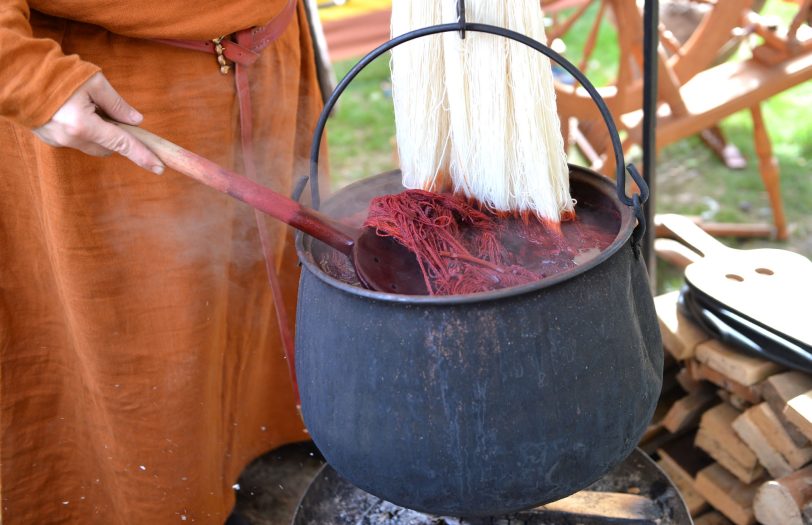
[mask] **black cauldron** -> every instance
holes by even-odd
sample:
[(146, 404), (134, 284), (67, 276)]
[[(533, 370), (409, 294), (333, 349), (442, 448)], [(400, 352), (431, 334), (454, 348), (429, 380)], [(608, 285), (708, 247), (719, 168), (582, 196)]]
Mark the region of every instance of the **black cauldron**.
[[(296, 247), (302, 264), (296, 332), (296, 368), (304, 420), (315, 443), (337, 472), (364, 490), (396, 504), (431, 514), (467, 516), (504, 514), (556, 500), (588, 486), (631, 453), (653, 415), (662, 381), (662, 347), (647, 274), (639, 249), (640, 227), (634, 229), (644, 196), (625, 196), (622, 148), (606, 105), (574, 66), (544, 46), (520, 34), (480, 24), (467, 24), (464, 29), (502, 35), (525, 43), (561, 63), (592, 94), (610, 128), (617, 161), (618, 186), (591, 170), (571, 166), (571, 190), (576, 199), (592, 199), (617, 211), (620, 220), (614, 242), (597, 257), (575, 268), (533, 284), (485, 293), (440, 297), (387, 294), (352, 286), (327, 275), (318, 264), (327, 246), (300, 234)], [(325, 203), (324, 212), (343, 217), (364, 210), (372, 196), (401, 191), (399, 172), (391, 172), (350, 185)], [(319, 206), (316, 176), (321, 135), (328, 115), (348, 83), (370, 61), (401, 42), (429, 34), (458, 30), (464, 22), (422, 29), (390, 41), (368, 55), (344, 79), (326, 105), (314, 138), (310, 180), (314, 206)], [(636, 171), (629, 172), (643, 189), (644, 185)]]
[[(662, 348), (645, 267), (630, 239), (635, 220), (631, 211), (617, 202), (610, 182), (594, 172), (573, 167), (570, 182), (574, 197), (582, 201), (588, 192), (614, 204), (622, 220), (614, 244), (585, 265), (531, 285), (463, 296), (407, 296), (370, 291), (341, 282), (322, 271), (319, 262), (330, 248), (308, 237), (300, 237), (297, 247), (304, 266), (300, 282), (296, 343), (296, 367), (304, 420), (315, 444), (335, 469), (362, 489), (401, 506), (440, 515), (496, 515), (527, 508), (567, 496), (597, 480), (632, 451), (653, 415), (662, 382)], [(326, 213), (341, 215), (364, 211), (372, 196), (401, 191), (399, 172), (392, 172), (348, 186), (325, 204)]]

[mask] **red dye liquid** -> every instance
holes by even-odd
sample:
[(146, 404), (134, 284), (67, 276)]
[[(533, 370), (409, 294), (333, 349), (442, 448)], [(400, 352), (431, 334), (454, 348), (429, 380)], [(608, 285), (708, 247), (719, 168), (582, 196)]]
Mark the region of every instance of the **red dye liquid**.
[[(558, 224), (552, 224), (530, 217), (504, 217), (479, 208), (460, 197), (447, 194), (440, 195), (418, 190), (408, 190), (401, 193), (372, 199), (364, 226), (375, 227), (379, 235), (391, 236), (416, 255), (428, 289), (432, 295), (453, 295), (490, 291), (535, 282), (583, 264), (592, 259), (613, 242), (619, 229), (620, 217), (616, 209), (605, 207), (597, 195), (580, 196), (575, 215)], [(352, 266), (346, 258), (331, 251), (322, 258), (321, 268), (331, 275), (351, 284), (358, 284)]]

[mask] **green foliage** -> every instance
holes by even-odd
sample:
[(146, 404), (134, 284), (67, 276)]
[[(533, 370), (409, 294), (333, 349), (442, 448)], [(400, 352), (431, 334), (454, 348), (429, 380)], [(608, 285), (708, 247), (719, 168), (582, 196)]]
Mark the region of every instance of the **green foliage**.
[[(610, 24), (606, 22), (608, 15), (604, 15), (597, 37), (594, 50), (582, 70), (592, 83), (598, 86), (607, 84), (616, 78), (620, 52), (617, 42), (617, 36), (616, 29)], [(567, 49), (562, 52), (563, 56), (579, 67), (585, 44), (599, 11), (599, 2), (593, 2), (562, 37)], [(559, 20), (566, 20), (576, 12), (578, 8), (570, 8), (560, 11)]]
[[(336, 188), (358, 179), (398, 167), (393, 156), (394, 148), (394, 113), (390, 94), (391, 88), (389, 81), (389, 65), (386, 55), (369, 65), (353, 82), (344, 93), (337, 106), (333, 116), (329, 121), (327, 127), (331, 175)], [(337, 77), (342, 79), (356, 62), (355, 59), (334, 64)]]

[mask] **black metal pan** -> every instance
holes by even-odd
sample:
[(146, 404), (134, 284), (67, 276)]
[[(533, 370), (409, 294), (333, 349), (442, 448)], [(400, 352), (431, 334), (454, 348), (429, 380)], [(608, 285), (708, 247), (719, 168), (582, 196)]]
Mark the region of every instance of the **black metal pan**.
[(679, 306), (683, 312), (706, 331), (716, 338), (751, 355), (772, 361), (792, 369), (812, 373), (812, 347), (785, 337), (780, 334), (766, 328), (733, 311), (687, 284), (681, 290)]

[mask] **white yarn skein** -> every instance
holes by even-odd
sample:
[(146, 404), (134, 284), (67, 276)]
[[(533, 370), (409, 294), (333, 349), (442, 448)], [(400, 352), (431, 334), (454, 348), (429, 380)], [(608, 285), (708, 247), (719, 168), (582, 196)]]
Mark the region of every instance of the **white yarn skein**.
[[(404, 187), (438, 191), (448, 190), (449, 129), (446, 90), (444, 84), (444, 70), (442, 41), (438, 35), (416, 39), (392, 49), (390, 62), (393, 101), (395, 109), (396, 137)], [(441, 19), (441, 4), (436, 1), (423, 1), (395, 0), (392, 5), (391, 32), (393, 38), (414, 29), (439, 24)]]
[[(393, 49), (392, 74), (398, 145), (405, 187), (438, 191), (447, 190), (449, 174), (452, 190), (477, 200), (495, 211), (530, 214), (554, 223), (559, 221), (562, 213), (573, 211), (563, 139), (556, 109), (551, 63), (548, 58), (523, 44), (496, 35), (468, 32), (464, 41), (455, 32), (443, 34), (441, 39), (425, 37)], [(507, 28), (546, 43), (543, 15), (536, 0), (466, 0), (466, 20)], [(456, 21), (456, 0), (393, 0), (392, 36), (422, 27)]]

